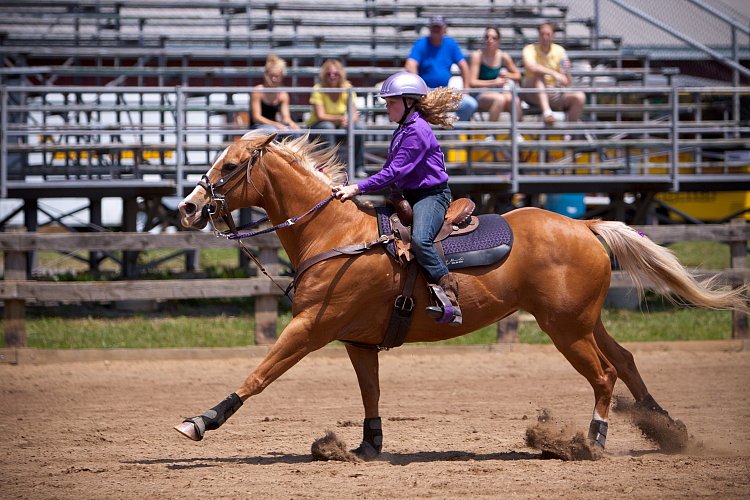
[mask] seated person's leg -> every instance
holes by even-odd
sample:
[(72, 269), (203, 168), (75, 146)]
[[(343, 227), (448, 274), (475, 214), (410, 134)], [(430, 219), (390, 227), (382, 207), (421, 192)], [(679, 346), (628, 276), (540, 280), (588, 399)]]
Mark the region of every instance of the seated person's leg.
[[(521, 105), (521, 99), (517, 96), (515, 100), (516, 116), (518, 121), (521, 121), (523, 117), (523, 109)], [(511, 100), (512, 98), (512, 93), (511, 95)]]
[(583, 111), (585, 103), (585, 94), (582, 92), (572, 92), (564, 94), (564, 107), (568, 116), (568, 121), (572, 122), (579, 121)]
[[(336, 135), (330, 134), (321, 133), (316, 137), (319, 137), (323, 143), (325, 143), (327, 147), (333, 147), (336, 143)], [(321, 121), (315, 124), (310, 127), (314, 129), (331, 130), (335, 130), (336, 126), (333, 122), (327, 121)]]
[(528, 88), (532, 88), (540, 90), (540, 92), (531, 93), (525, 93), (521, 95), (521, 98), (530, 105), (538, 107), (542, 111), (545, 123), (554, 123), (554, 117), (547, 92), (541, 92), (541, 91), (546, 89), (545, 83), (542, 75), (532, 75), (532, 77), (523, 80), (523, 87)]
[(255, 124), (250, 127), (251, 130), (263, 130), (269, 132), (267, 133), (272, 133), (280, 131), (273, 125), (267, 124)]
[(504, 99), (503, 95), (497, 92), (484, 92), (478, 96), (477, 100), (478, 102), (478, 111), (488, 111), (488, 117), (490, 121), (498, 121), (500, 114), (503, 110), (504, 104)]
[(458, 109), (456, 111), (457, 118), (461, 121), (469, 121), (474, 112), (477, 110), (478, 104), (476, 100), (472, 96), (464, 93), (461, 102)]

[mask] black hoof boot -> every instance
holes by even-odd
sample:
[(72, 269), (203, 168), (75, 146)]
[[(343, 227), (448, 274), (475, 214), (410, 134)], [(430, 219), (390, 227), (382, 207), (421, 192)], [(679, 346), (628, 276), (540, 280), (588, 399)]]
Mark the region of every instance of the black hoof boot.
[(377, 457), (381, 452), (383, 439), (381, 418), (378, 417), (364, 419), (363, 426), (363, 440), (359, 447), (351, 451), (363, 460), (370, 460)]
[(217, 429), (243, 405), (242, 401), (236, 393), (233, 393), (214, 407), (206, 411), (200, 416), (185, 418), (183, 422), (175, 428), (178, 432), (195, 441), (199, 441), (203, 439), (205, 431)]
[(588, 438), (591, 443), (600, 448), (604, 450), (606, 441), (608, 428), (608, 422), (595, 419), (591, 421), (588, 434)]

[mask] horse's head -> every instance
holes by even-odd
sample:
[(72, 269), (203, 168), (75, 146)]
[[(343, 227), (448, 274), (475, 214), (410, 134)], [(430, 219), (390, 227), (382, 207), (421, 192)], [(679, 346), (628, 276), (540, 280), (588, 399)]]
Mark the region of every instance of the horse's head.
[[(253, 200), (247, 199), (247, 186), (253, 183), (251, 176), (254, 167), (261, 157), (270, 143), (275, 139), (276, 134), (260, 134), (256, 132), (250, 132), (224, 150), (194, 189), (178, 206), (182, 225), (187, 228), (203, 229), (211, 217), (218, 216), (226, 220), (234, 209), (248, 207), (256, 204)], [(251, 191), (260, 195), (256, 187)]]

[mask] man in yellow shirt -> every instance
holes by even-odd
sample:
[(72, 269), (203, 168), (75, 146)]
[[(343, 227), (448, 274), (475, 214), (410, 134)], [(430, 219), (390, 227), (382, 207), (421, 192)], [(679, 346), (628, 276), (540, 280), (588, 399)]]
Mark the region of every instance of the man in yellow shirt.
[[(571, 83), (570, 70), (570, 62), (563, 46), (553, 43), (555, 27), (551, 22), (544, 22), (538, 27), (539, 39), (537, 43), (527, 45), (523, 50), (522, 57), (525, 73), (522, 83), (523, 87), (539, 89), (568, 87)], [(565, 111), (569, 122), (578, 121), (583, 111), (585, 102), (585, 94), (581, 92), (566, 92), (559, 90), (553, 91), (521, 94), (522, 99), (529, 104), (538, 107), (542, 110), (544, 122), (548, 124), (554, 123), (555, 119), (552, 111)]]

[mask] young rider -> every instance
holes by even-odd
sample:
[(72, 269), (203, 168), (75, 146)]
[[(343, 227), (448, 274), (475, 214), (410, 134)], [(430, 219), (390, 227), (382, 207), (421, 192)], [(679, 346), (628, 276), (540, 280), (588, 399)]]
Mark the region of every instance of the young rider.
[(428, 308), (428, 312), (439, 321), (457, 325), (461, 325), (462, 317), (458, 302), (458, 283), (434, 247), (433, 241), (442, 225), (451, 197), (443, 154), (430, 124), (452, 127), (452, 114), (461, 100), (461, 93), (451, 88), (441, 87), (430, 91), (420, 76), (403, 70), (391, 76), (383, 84), (379, 96), (385, 100), (389, 119), (399, 124), (393, 134), (386, 161), (380, 172), (356, 184), (334, 186), (333, 193), (339, 200), (345, 201), (359, 194), (372, 192), (391, 186), (403, 191), (403, 195), (412, 206), (413, 216), (411, 247), (430, 284), (438, 284), (452, 304), (442, 310)]

